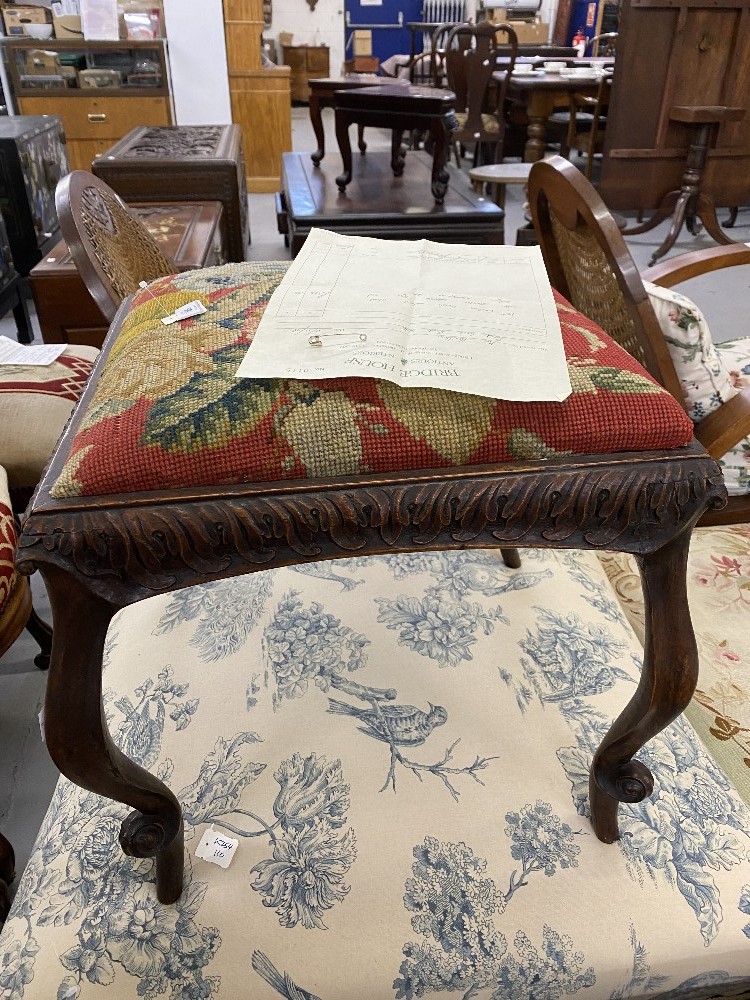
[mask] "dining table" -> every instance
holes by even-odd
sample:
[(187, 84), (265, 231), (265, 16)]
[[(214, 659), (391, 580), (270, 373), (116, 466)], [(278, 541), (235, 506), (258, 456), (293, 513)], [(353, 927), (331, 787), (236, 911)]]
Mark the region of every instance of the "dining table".
[[(575, 67), (567, 66), (568, 71), (551, 72), (533, 63), (531, 72), (520, 74), (516, 71), (512, 73), (507, 89), (507, 96), (509, 100), (523, 106), (528, 117), (527, 137), (524, 149), (524, 162), (534, 162), (544, 157), (546, 146), (548, 120), (555, 110), (568, 105), (570, 95), (574, 93), (595, 97), (601, 80), (602, 72), (611, 71), (613, 59), (575, 60)], [(503, 80), (505, 70), (499, 68), (492, 76), (499, 81)]]

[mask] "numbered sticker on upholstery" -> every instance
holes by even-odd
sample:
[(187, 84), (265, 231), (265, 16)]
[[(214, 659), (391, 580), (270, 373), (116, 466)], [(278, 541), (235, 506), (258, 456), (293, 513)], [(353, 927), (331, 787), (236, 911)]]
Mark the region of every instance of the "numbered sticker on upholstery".
[(215, 831), (211, 828), (204, 832), (196, 851), (196, 856), (224, 868), (228, 868), (239, 844), (239, 840), (233, 839)]

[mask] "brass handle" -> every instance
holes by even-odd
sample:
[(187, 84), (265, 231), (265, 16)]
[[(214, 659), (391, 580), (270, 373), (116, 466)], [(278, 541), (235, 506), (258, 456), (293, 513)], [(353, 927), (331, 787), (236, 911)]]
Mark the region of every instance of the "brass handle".
[(103, 113), (95, 114), (89, 113), (87, 117), (90, 123), (101, 123), (107, 121), (107, 115)]

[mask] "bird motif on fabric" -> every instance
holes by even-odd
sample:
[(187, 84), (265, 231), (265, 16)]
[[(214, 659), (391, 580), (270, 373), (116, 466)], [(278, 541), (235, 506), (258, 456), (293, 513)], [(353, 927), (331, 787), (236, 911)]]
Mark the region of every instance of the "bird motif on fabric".
[(287, 973), (281, 974), (262, 951), (254, 950), (251, 960), (252, 967), (260, 976), (282, 996), (290, 1000), (321, 1000), (321, 998), (306, 990), (297, 986)]
[(445, 724), (448, 718), (448, 713), (444, 707), (430, 704), (428, 713), (412, 705), (403, 705), (379, 704), (379, 710), (361, 708), (330, 698), (328, 713), (346, 715), (360, 720), (364, 725), (357, 727), (365, 734), (379, 740), (401, 746), (418, 746), (424, 743), (436, 727)]

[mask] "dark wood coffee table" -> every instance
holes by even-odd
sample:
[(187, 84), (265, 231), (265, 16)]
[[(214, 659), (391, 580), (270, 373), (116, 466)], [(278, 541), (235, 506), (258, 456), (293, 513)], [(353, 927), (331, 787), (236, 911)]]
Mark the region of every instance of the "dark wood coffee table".
[[(334, 107), (336, 91), (356, 89), (383, 85), (383, 79), (376, 76), (367, 74), (351, 74), (343, 77), (333, 78), (310, 79), (308, 83), (310, 89), (309, 106), (310, 121), (316, 138), (317, 148), (311, 155), (312, 161), (317, 167), (325, 156), (325, 137), (321, 112), (324, 107)], [(364, 126), (359, 125), (358, 144), (361, 153), (365, 154), (367, 147), (363, 137)]]
[(430, 192), (432, 161), (429, 155), (421, 151), (409, 153), (409, 169), (400, 177), (394, 177), (390, 165), (390, 153), (379, 151), (363, 156), (345, 196), (340, 194), (336, 184), (337, 165), (328, 158), (318, 167), (314, 167), (307, 153), (284, 153), (282, 159), (282, 180), (280, 230), (288, 236), (293, 258), (299, 252), (312, 227), (322, 227), (338, 233), (394, 239), (426, 238), (448, 243), (495, 244), (504, 243), (504, 212), (490, 200), (478, 196), (467, 183), (465, 176), (454, 166), (448, 163), (446, 170), (451, 180), (443, 204), (436, 204)]
[(432, 161), (431, 190), (436, 202), (442, 205), (448, 185), (449, 175), (445, 167), (450, 136), (457, 126), (454, 109), (455, 95), (450, 91), (433, 88), (390, 83), (382, 86), (338, 91), (334, 94), (336, 135), (343, 162), (343, 172), (335, 180), (342, 194), (352, 180), (352, 154), (349, 136), (349, 126), (354, 122), (363, 126), (371, 125), (390, 129), (392, 133), (391, 166), (394, 176), (399, 177), (404, 173), (405, 153), (401, 145), (401, 138), (405, 130), (430, 131), (434, 144)]

